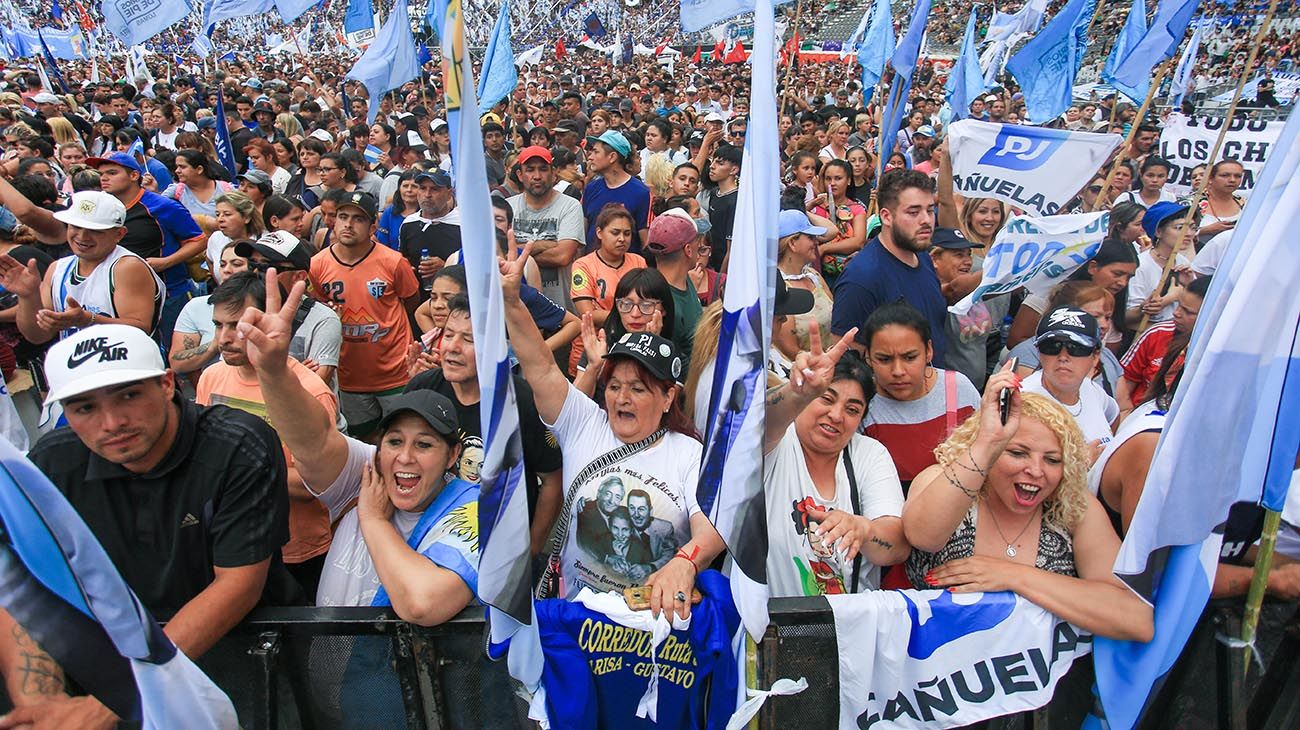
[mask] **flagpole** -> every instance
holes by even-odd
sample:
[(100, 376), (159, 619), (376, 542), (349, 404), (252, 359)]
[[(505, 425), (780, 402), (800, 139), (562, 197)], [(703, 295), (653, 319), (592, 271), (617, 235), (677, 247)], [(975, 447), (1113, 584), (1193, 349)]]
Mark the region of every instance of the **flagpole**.
[[(780, 113), (785, 114), (788, 108), (791, 90), (790, 81), (798, 51), (799, 51), (798, 44), (796, 41), (796, 47), (787, 59), (787, 66), (783, 82), (783, 93), (780, 108)], [(796, 8), (796, 12), (793, 25), (793, 31), (792, 38), (797, 41), (799, 34), (799, 26), (804, 4), (803, 0), (799, 0)]]
[[(1219, 130), (1213, 150), (1207, 160), (1207, 165), (1213, 165), (1221, 150), (1244, 89), (1277, 6), (1279, 0), (1270, 0), (1266, 13), (1260, 25), (1239, 78), (1230, 104), (1226, 112), (1224, 122)], [(1204, 194), (1210, 177), (1207, 170), (1190, 201), (1187, 212), (1183, 220), (1183, 229), (1187, 230), (1199, 205), (1199, 201)], [(1152, 292), (1159, 292), (1164, 289), (1178, 257), (1179, 245), (1165, 263), (1157, 286)], [(1139, 334), (1146, 330), (1150, 316), (1144, 313), (1135, 334)], [(1263, 574), (1267, 575), (1269, 561), (1256, 561), (1256, 579), (1263, 566)], [(1243, 636), (1248, 629), (1253, 634), (1254, 624), (1243, 625)]]
[(1249, 587), (1243, 620), (1241, 638), (1243, 643), (1244, 659), (1242, 663), (1243, 674), (1248, 673), (1251, 665), (1250, 661), (1262, 604), (1266, 593), (1268, 576), (1275, 550), (1276, 538), (1280, 526), (1281, 512), (1266, 509), (1259, 547), (1256, 558), (1254, 573)]
[[(1090, 20), (1086, 35), (1090, 35), (1097, 20), (1101, 15), (1107, 4), (1107, 0), (1098, 0), (1097, 5)], [(1118, 36), (1116, 40), (1118, 43)]]
[[(1103, 202), (1115, 175), (1127, 152), (1154, 99), (1160, 84), (1171, 65), (1172, 59), (1161, 64), (1150, 86), (1147, 94), (1135, 117), (1106, 178), (1101, 192), (1093, 204), (1092, 213), (1101, 210)], [(1111, 124), (1116, 116), (1116, 111), (1119, 104), (1119, 95), (1117, 90), (1115, 101), (1112, 105), (1111, 114)]]

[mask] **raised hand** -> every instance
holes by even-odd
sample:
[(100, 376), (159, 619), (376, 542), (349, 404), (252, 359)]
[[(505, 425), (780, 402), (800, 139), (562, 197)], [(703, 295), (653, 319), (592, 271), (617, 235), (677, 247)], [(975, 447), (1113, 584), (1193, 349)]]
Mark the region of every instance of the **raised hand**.
[(0, 258), (0, 284), (7, 290), (22, 298), (39, 297), (42, 280), (34, 258), (23, 264), (7, 254), (2, 254)]
[(50, 331), (61, 331), (73, 328), (88, 327), (93, 316), (78, 303), (72, 296), (66, 298), (65, 310), (61, 312), (49, 309), (42, 309), (37, 312), (36, 317), (37, 324), (43, 329)]
[(515, 247), (508, 247), (504, 261), (499, 261), (499, 265), (503, 294), (506, 301), (515, 302), (519, 301), (521, 285), (524, 279), (524, 270), (531, 253), (532, 242), (524, 245), (522, 250), (517, 253)]
[(589, 367), (599, 368), (601, 362), (608, 351), (605, 329), (594, 326), (593, 312), (587, 312), (582, 315), (581, 322), (582, 329), (581, 334)]
[(647, 326), (647, 331), (659, 336), (663, 330), (663, 308), (657, 306)]
[(817, 397), (829, 387), (836, 365), (853, 340), (858, 330), (854, 328), (841, 337), (830, 350), (823, 350), (819, 326), (814, 319), (809, 328), (810, 351), (797, 353), (790, 374), (790, 387), (798, 395), (808, 397)]
[(293, 318), (306, 289), (305, 280), (295, 283), (286, 300), (282, 302), (276, 269), (271, 267), (266, 273), (266, 312), (250, 307), (246, 310), (237, 325), (238, 335), (245, 343), (245, 350), (250, 363), (259, 373), (279, 375), (287, 370), (288, 352), (293, 333)]
[[(1014, 373), (1014, 363), (1009, 359), (1002, 369), (991, 376), (986, 384), (980, 407), (980, 427), (978, 439), (986, 440), (1000, 450), (1018, 430), (1021, 412), (1021, 378)], [(999, 400), (999, 395), (1003, 389), (1010, 390), (1010, 403), (1008, 421), (1003, 425), (1001, 418)]]

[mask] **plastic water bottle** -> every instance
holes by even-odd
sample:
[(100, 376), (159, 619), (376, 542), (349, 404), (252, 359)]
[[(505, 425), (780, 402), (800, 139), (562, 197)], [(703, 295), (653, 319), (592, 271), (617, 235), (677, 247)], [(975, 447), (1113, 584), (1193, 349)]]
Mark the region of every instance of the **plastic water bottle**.
[[(431, 293), (433, 276), (421, 277), (422, 290), (427, 293)], [(431, 259), (428, 248), (422, 248), (420, 254), (420, 260), (422, 263)]]

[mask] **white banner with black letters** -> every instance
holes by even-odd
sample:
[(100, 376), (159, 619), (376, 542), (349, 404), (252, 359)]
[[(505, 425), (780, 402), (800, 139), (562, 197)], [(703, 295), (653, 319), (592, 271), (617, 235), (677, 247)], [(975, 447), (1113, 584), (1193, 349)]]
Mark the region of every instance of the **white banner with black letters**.
[[(1224, 121), (1220, 118), (1174, 114), (1164, 123), (1159, 144), (1159, 154), (1173, 165), (1166, 188), (1177, 195), (1186, 195), (1192, 191), (1192, 170), (1198, 165), (1207, 163)], [(1239, 191), (1249, 191), (1254, 188), (1256, 176), (1262, 171), (1264, 164), (1281, 134), (1286, 122), (1236, 118), (1229, 127), (1218, 160), (1233, 159), (1241, 163), (1246, 172)]]
[(962, 119), (949, 127), (949, 148), (956, 192), (967, 198), (994, 198), (1034, 215), (1053, 215), (1075, 196), (1122, 141), (1121, 136)]
[(959, 302), (949, 307), (951, 314), (964, 315), (977, 301), (1025, 287), (1032, 293), (1043, 294), (1065, 279), (1079, 267), (1095, 256), (1107, 231), (1109, 212), (1099, 212), (1039, 217), (1025, 215), (1013, 216), (999, 232), (994, 243), (986, 252), (979, 286)]
[(1075, 659), (1091, 652), (1092, 636), (1011, 592), (955, 594), (940, 590), (906, 590), (827, 596), (834, 615), (838, 644), (840, 726), (843, 730), (873, 728), (942, 728), (962, 726), (998, 716), (1041, 707), (1050, 701), (1056, 685)]

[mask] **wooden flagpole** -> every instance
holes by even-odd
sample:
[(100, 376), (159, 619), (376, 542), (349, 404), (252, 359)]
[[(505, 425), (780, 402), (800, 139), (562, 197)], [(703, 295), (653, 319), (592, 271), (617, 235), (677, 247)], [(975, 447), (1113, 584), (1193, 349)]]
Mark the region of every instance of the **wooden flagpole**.
[[(1137, 113), (1108, 173), (1102, 190), (1093, 205), (1093, 212), (1101, 210), (1104, 199), (1109, 190), (1119, 166), (1125, 161), (1128, 150), (1154, 99), (1159, 86), (1173, 61), (1171, 60), (1160, 65), (1144, 100)], [(1119, 95), (1117, 90), (1115, 101), (1112, 105), (1111, 114), (1111, 122), (1113, 123), (1119, 103)]]
[[(780, 106), (780, 113), (784, 114), (789, 107), (789, 103), (791, 91), (790, 82), (798, 51), (798, 42), (793, 52), (788, 54), (786, 71), (782, 83), (784, 89)], [(793, 24), (793, 31), (792, 38), (797, 41), (799, 34), (799, 30), (804, 4), (803, 0), (799, 0)]]

